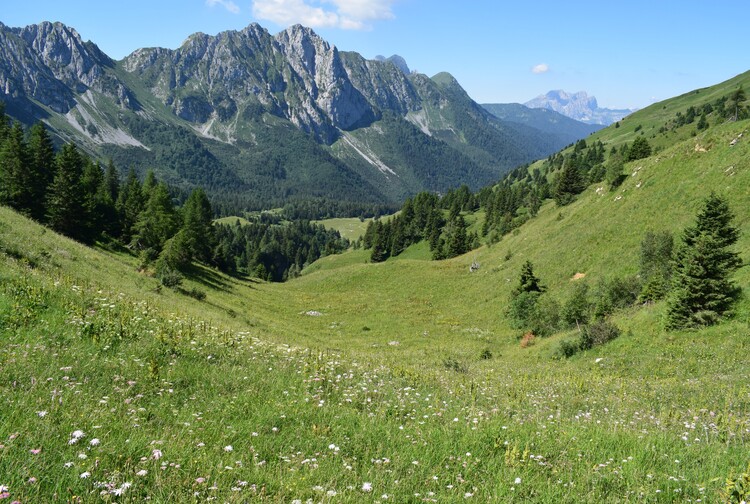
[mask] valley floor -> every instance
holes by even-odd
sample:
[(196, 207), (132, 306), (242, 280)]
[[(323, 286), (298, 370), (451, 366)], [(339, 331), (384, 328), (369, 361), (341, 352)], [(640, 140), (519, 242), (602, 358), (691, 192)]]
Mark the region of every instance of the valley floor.
[[(196, 502), (486, 502), (718, 502), (727, 480), (747, 467), (750, 427), (747, 320), (741, 319), (701, 332), (664, 334), (660, 326), (661, 305), (622, 314), (623, 336), (604, 347), (562, 361), (550, 359), (555, 337), (522, 350), (514, 334), (496, 320), (502, 307), (492, 292), (477, 296), (466, 257), (440, 263), (397, 261), (379, 265), (349, 265), (346, 274), (327, 268), (282, 286), (234, 279), (208, 271), (185, 285), (208, 291), (204, 302), (159, 286), (157, 280), (136, 272), (131, 258), (82, 247), (0, 208), (0, 390), (0, 495), (19, 502)], [(486, 267), (478, 273), (503, 277), (507, 272)], [(441, 278), (450, 289), (435, 289)]]

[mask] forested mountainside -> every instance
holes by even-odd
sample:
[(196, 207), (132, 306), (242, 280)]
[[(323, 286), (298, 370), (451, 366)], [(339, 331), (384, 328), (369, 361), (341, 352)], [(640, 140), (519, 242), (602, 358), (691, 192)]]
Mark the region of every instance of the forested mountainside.
[(45, 22), (19, 29), (0, 24), (0, 86), (7, 113), (28, 127), (42, 119), (58, 141), (73, 141), (95, 159), (134, 169), (142, 178), (150, 168), (164, 181), (187, 192), (200, 185), (205, 188), (217, 208), (227, 211), (274, 206), (312, 198), (330, 198), (363, 205), (401, 203), (405, 197), (423, 190), (444, 192), (465, 182), (474, 190), (497, 180), (511, 168), (548, 155), (563, 147), (569, 138), (525, 124), (498, 119), (474, 102), (447, 72), (431, 77), (413, 72), (398, 58), (368, 60), (356, 53), (340, 51), (309, 29), (295, 25), (273, 36), (258, 24), (212, 36), (194, 33), (178, 49), (141, 48), (119, 62), (107, 56), (92, 42), (84, 42), (72, 27)]

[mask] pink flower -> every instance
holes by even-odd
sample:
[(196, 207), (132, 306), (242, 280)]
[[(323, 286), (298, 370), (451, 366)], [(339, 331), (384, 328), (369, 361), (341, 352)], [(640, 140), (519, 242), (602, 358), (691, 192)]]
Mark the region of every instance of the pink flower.
[(41, 448), (36, 448), (38, 449), (29, 449), (30, 453), (35, 455), (39, 454), (42, 450)]

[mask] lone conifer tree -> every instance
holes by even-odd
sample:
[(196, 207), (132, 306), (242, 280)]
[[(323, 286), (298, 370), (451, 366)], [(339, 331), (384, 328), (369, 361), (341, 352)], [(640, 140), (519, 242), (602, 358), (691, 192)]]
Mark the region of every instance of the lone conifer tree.
[(668, 302), (667, 329), (678, 329), (710, 325), (729, 313), (738, 293), (736, 286), (729, 280), (729, 276), (742, 264), (738, 254), (728, 249), (738, 241), (739, 230), (731, 224), (733, 215), (726, 200), (713, 192), (705, 201), (694, 226), (685, 229), (681, 244), (677, 249), (674, 268), (674, 288)]
[(527, 260), (522, 266), (518, 286), (513, 290), (514, 295), (530, 292), (542, 293), (547, 289), (542, 285), (540, 279), (534, 274), (532, 261)]

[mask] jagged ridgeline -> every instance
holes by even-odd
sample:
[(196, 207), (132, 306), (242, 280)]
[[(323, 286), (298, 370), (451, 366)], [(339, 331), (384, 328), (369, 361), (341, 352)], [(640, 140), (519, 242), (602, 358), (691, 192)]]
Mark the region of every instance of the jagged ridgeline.
[(73, 142), (93, 157), (125, 169), (132, 167), (142, 176), (151, 168), (167, 184), (188, 191), (197, 186), (205, 187), (216, 208), (225, 212), (275, 206), (316, 197), (363, 204), (399, 204), (408, 196), (424, 190), (445, 192), (464, 183), (474, 190), (497, 180), (511, 168), (546, 156), (564, 146), (559, 135), (495, 117), (473, 101), (450, 74), (442, 73), (431, 78), (409, 70), (401, 57), (366, 59), (355, 52), (340, 52), (309, 29), (295, 25), (274, 36), (257, 24), (212, 36), (196, 32), (177, 49), (149, 48), (137, 50), (121, 61), (111, 59), (92, 42), (84, 42), (73, 28), (47, 22), (22, 28), (0, 27), (0, 85), (8, 114), (28, 126), (45, 120), (57, 141)]

